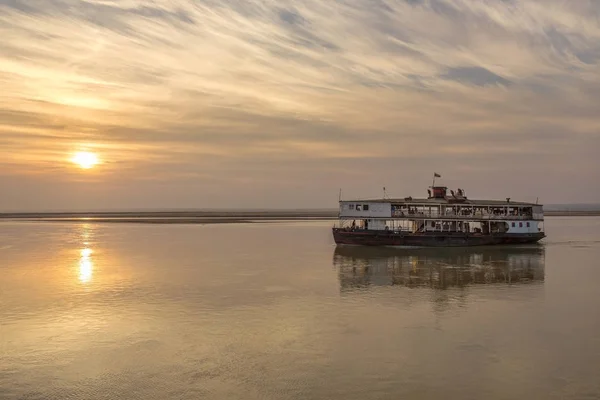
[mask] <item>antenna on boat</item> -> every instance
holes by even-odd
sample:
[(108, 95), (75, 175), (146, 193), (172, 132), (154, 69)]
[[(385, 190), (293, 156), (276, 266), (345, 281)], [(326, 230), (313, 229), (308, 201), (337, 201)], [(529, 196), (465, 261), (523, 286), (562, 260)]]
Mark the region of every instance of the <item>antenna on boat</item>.
[(386, 199), (387, 197), (386, 188), (384, 185), (383, 190), (383, 198)]
[(341, 201), (342, 195), (342, 190), (340, 187), (339, 192), (338, 201)]

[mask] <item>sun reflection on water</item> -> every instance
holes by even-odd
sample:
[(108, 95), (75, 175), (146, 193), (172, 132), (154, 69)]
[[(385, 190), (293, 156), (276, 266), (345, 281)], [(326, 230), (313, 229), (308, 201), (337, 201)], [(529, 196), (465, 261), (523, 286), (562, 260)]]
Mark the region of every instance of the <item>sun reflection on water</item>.
[(93, 231), (91, 225), (86, 223), (81, 225), (80, 239), (83, 247), (80, 251), (78, 274), (79, 281), (82, 283), (87, 283), (91, 281), (93, 276), (94, 264), (92, 259), (92, 255), (93, 251), (90, 247)]
[(93, 273), (93, 262), (91, 259), (92, 250), (88, 248), (83, 248), (80, 253), (79, 268), (79, 278), (80, 282), (85, 283), (91, 281)]

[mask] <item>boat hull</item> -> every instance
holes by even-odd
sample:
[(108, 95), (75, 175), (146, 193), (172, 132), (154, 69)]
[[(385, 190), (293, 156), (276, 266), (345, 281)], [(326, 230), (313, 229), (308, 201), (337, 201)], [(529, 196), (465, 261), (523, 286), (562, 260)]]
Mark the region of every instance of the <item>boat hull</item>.
[(333, 236), (336, 244), (345, 245), (382, 246), (447, 247), (460, 247), (477, 246), (526, 244), (535, 243), (544, 238), (545, 234), (543, 232), (533, 233), (504, 233), (484, 234), (453, 232), (398, 233), (389, 231), (361, 230), (349, 230), (342, 228), (333, 228)]

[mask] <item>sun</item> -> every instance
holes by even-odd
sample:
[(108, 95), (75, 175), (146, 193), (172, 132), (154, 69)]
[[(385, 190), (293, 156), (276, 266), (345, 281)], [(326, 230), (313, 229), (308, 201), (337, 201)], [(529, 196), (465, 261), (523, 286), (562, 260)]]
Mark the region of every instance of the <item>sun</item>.
[(85, 169), (89, 169), (93, 167), (98, 164), (98, 158), (96, 154), (91, 152), (76, 152), (71, 161), (76, 164), (81, 168)]

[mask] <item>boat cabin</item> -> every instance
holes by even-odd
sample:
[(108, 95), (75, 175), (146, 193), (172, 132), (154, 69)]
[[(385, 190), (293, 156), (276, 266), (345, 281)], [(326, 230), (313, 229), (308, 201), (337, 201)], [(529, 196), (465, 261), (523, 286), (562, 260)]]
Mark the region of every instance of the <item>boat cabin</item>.
[(411, 197), (395, 199), (345, 200), (339, 202), (339, 217), (342, 222), (352, 220), (350, 227), (354, 229), (423, 232), (437, 231), (446, 232), (480, 232), (484, 234), (514, 232), (524, 233), (541, 231), (540, 224), (544, 218), (542, 205), (522, 202), (515, 202), (508, 198), (504, 201), (496, 200), (473, 200), (467, 198), (463, 189), (448, 192), (447, 186), (432, 186), (428, 198), (415, 199)]

